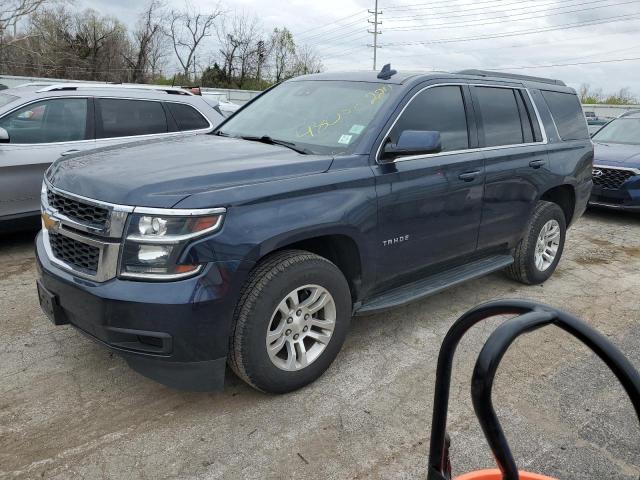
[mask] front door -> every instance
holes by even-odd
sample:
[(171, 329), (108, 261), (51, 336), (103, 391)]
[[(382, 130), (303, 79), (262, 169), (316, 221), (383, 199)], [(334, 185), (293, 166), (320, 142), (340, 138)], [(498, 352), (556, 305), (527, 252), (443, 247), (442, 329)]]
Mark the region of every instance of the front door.
[(399, 282), (405, 275), (475, 252), (481, 215), (484, 179), (484, 159), (482, 153), (473, 148), (477, 140), (469, 93), (466, 86), (429, 86), (415, 96), (401, 114), (389, 134), (389, 140), (395, 143), (403, 130), (424, 130), (441, 132), (442, 153), (400, 158), (392, 162), (379, 162), (375, 167), (379, 213), (378, 256), (378, 282), (385, 285)]
[(93, 136), (87, 120), (92, 116), (90, 99), (85, 98), (54, 98), (31, 103), (9, 113), (0, 119), (0, 126), (9, 133), (9, 143), (0, 143), (0, 217), (22, 216), (37, 213), (40, 209), (40, 192), (44, 172), (53, 161), (62, 156), (92, 148), (94, 144)]

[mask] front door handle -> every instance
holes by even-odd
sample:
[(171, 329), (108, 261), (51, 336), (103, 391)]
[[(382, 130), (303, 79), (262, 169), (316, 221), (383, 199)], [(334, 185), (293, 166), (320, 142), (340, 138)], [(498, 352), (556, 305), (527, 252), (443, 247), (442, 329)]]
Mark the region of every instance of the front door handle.
[(80, 150), (76, 149), (72, 149), (61, 153), (61, 154), (59, 155), (64, 156), (72, 155), (72, 154), (80, 152)]
[(541, 167), (546, 164), (546, 160), (539, 159), (537, 160), (532, 160), (529, 164), (530, 167), (537, 169)]
[(479, 170), (475, 171), (462, 173), (457, 177), (461, 180), (462, 180), (466, 182), (470, 182), (474, 180), (479, 176), (481, 172)]

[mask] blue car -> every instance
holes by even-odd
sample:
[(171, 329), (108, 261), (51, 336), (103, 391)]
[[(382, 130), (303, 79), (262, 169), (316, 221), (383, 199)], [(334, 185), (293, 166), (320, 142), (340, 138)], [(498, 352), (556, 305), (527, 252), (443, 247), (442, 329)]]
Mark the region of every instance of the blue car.
[(590, 205), (640, 212), (640, 110), (634, 110), (626, 113), (606, 125), (593, 136), (595, 150), (593, 174), (593, 188), (590, 200)]

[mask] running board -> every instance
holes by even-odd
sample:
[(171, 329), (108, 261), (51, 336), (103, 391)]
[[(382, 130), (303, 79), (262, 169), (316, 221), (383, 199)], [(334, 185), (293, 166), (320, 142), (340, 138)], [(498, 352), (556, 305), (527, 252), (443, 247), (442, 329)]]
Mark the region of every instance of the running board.
[(375, 313), (416, 301), (467, 281), (483, 276), (511, 265), (514, 261), (513, 255), (503, 254), (483, 258), (467, 264), (452, 268), (389, 291), (365, 301), (356, 311), (355, 315), (362, 315)]

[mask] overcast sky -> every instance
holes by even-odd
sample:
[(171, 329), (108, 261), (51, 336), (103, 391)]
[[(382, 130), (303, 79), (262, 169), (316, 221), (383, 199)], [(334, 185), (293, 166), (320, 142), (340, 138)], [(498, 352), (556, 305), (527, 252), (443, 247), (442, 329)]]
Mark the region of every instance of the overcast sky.
[[(576, 88), (583, 83), (611, 92), (627, 86), (640, 97), (640, 0), (392, 0), (378, 0), (382, 33), (379, 37), (378, 66), (390, 62), (394, 68), (453, 71), (468, 68), (487, 68), (562, 79)], [(228, 0), (220, 4), (228, 12), (249, 12), (259, 18), (266, 32), (278, 26), (285, 26), (291, 30), (299, 43), (307, 43), (315, 48), (322, 58), (326, 70), (372, 69), (372, 35), (367, 34), (367, 19), (373, 19), (366, 9), (373, 9), (373, 1), (339, 0), (306, 1), (298, 0)], [(118, 18), (131, 26), (146, 2), (138, 0), (76, 0), (76, 8), (90, 7)], [(203, 48), (200, 57), (215, 58), (216, 46), (213, 37)], [(205, 11), (214, 8), (217, 2), (205, 0), (192, 0), (193, 7)], [(184, 6), (183, 0), (167, 0), (168, 6)], [(604, 63), (589, 63), (632, 58), (639, 60)]]

